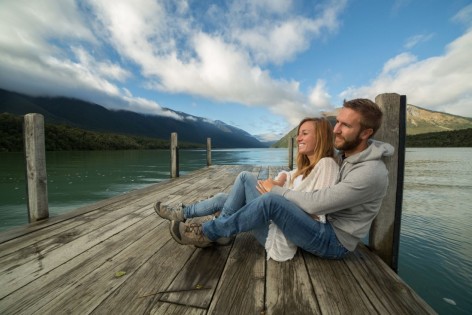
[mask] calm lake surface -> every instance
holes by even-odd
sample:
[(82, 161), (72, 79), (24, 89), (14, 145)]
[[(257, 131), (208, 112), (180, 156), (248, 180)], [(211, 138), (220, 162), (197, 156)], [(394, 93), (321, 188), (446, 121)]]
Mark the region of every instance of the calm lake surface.
[[(472, 148), (407, 148), (399, 262), (399, 275), (440, 314), (472, 314), (472, 160)], [(53, 152), (47, 152), (48, 186), (50, 214), (52, 216), (110, 197), (168, 179), (170, 166), (168, 150), (150, 151)], [(0, 231), (28, 223), (25, 192), (24, 158), (22, 153), (0, 153)], [(217, 150), (212, 150), (212, 164), (288, 165), (288, 154), (286, 149), (239, 149)], [(181, 175), (206, 166), (206, 150), (181, 150), (180, 155)]]

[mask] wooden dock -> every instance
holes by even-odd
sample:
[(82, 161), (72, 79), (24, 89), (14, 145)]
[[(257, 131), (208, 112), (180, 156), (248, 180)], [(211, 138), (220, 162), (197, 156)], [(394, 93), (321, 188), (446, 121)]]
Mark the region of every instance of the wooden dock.
[(276, 173), (279, 168), (243, 165), (206, 167), (185, 176), (173, 179), (122, 195), (20, 228), (0, 233), (0, 314), (266, 314), (436, 314), (433, 310), (378, 257), (363, 246), (343, 260), (337, 261), (321, 259), (300, 250), (293, 260), (281, 263), (266, 259), (265, 251), (249, 233), (239, 234), (230, 246), (201, 249), (178, 245), (171, 237), (168, 230), (168, 222), (154, 214), (153, 205), (155, 200), (193, 202), (230, 188), (237, 174), (244, 170), (253, 172), (263, 179)]

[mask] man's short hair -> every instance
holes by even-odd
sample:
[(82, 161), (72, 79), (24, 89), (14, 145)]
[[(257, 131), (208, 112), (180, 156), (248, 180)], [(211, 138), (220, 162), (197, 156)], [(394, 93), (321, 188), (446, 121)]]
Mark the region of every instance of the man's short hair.
[(372, 137), (380, 127), (382, 122), (382, 118), (383, 114), (379, 106), (375, 103), (368, 99), (357, 98), (359, 99), (355, 99), (348, 101), (344, 101), (343, 107), (352, 109), (357, 112), (361, 115), (361, 127), (364, 129), (373, 129)]

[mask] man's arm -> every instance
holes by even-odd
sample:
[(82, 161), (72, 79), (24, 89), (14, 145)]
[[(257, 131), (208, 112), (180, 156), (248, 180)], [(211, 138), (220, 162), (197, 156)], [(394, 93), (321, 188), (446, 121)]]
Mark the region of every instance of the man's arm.
[(321, 215), (322, 214), (327, 214), (365, 203), (377, 198), (385, 192), (385, 187), (388, 182), (386, 169), (377, 163), (372, 162), (361, 165), (357, 165), (338, 183), (331, 187), (324, 188), (310, 192), (291, 191), (282, 187), (272, 187), (271, 192), (281, 195), (296, 204), (308, 213)]

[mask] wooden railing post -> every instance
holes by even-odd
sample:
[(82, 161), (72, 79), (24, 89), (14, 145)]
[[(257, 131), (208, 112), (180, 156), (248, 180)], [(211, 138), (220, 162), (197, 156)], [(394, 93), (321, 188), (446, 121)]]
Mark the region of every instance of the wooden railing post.
[(288, 141), (288, 166), (290, 170), (293, 170), (293, 151), (294, 138), (291, 136), (289, 136)]
[(389, 171), (389, 186), (386, 197), (384, 197), (380, 211), (373, 223), (370, 231), (369, 240), (369, 246), (375, 253), (395, 271), (398, 271), (398, 258), (403, 192), (405, 153), (406, 123), (406, 96), (392, 93), (381, 94), (376, 97), (375, 101), (381, 108), (383, 112), (383, 120), (381, 128), (377, 132), (375, 139), (389, 143), (395, 148), (395, 152), (393, 156), (384, 160)]
[(45, 144), (44, 123), (44, 119), (42, 115), (33, 113), (24, 115), (24, 147), (26, 167), (27, 195), (27, 205), (29, 222), (33, 222), (44, 219), (49, 218), (48, 205), (47, 174), (46, 167)]
[(174, 178), (179, 177), (179, 154), (178, 141), (178, 137), (176, 132), (172, 132), (171, 135), (170, 154), (171, 152), (171, 178)]
[(210, 166), (211, 164), (211, 138), (207, 138), (207, 166)]

